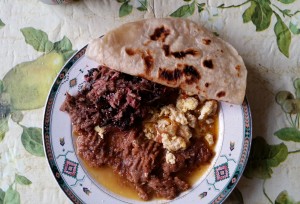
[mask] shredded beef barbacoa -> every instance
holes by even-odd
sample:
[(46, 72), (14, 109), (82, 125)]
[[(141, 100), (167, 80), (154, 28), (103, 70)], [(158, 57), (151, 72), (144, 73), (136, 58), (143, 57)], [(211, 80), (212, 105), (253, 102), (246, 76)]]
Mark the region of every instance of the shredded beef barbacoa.
[(142, 78), (133, 76), (115, 71), (104, 66), (100, 66), (102, 67), (91, 69), (85, 77), (87, 83), (82, 91), (75, 97), (71, 96), (67, 94), (67, 98), (61, 109), (69, 113), (73, 124), (75, 127), (79, 128), (79, 131), (83, 130), (91, 132), (97, 124), (101, 127), (106, 125), (119, 127), (123, 130), (141, 123), (142, 119), (146, 116), (147, 110), (150, 106), (161, 106), (170, 100), (175, 99), (178, 93), (178, 90), (161, 85)]
[[(99, 68), (90, 70), (88, 74), (85, 76), (86, 84), (82, 91), (75, 96), (67, 95), (66, 100), (60, 109), (70, 114), (74, 129), (79, 136), (77, 139), (77, 151), (80, 156), (92, 166), (99, 167), (107, 165), (133, 185), (142, 199), (149, 200), (154, 195), (168, 199), (173, 199), (181, 193), (189, 188), (189, 185), (182, 175), (186, 176), (201, 164), (210, 161), (213, 154), (202, 138), (192, 137), (190, 145), (187, 149), (174, 152), (176, 159), (176, 164), (168, 164), (165, 159), (166, 149), (164, 149), (162, 144), (146, 138), (141, 128), (141, 123), (150, 107), (159, 107), (175, 100), (178, 94), (178, 90), (161, 85), (139, 77), (132, 76), (112, 70), (104, 66), (100, 66)], [(102, 139), (95, 130), (95, 126), (105, 127), (105, 135)]]

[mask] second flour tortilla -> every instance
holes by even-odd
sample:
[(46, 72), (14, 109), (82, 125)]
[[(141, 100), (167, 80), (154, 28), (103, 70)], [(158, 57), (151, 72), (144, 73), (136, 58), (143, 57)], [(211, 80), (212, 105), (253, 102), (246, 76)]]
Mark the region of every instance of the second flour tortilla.
[(163, 19), (148, 19), (125, 24), (107, 33), (104, 37), (97, 39), (90, 43), (86, 51), (86, 55), (100, 64), (131, 75), (139, 76), (164, 85), (172, 87), (178, 87), (192, 94), (197, 94), (208, 99), (214, 99), (236, 104), (240, 104), (243, 102), (245, 95), (247, 71), (244, 63), (241, 57), (231, 45), (216, 36), (201, 26), (187, 19), (161, 18)]

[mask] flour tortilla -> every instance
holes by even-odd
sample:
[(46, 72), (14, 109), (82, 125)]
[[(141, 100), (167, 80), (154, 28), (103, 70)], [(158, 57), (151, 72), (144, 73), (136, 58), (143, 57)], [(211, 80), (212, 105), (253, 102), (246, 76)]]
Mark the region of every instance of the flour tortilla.
[(189, 20), (185, 19), (164, 18), (162, 19), (148, 19), (125, 24), (109, 32), (102, 38), (96, 39), (89, 44), (86, 53), (87, 56), (100, 64), (131, 75), (143, 77), (154, 82), (173, 87), (178, 87), (192, 94), (197, 94), (208, 99), (214, 99), (236, 104), (242, 104), (245, 95), (247, 71), (244, 63), (241, 57), (231, 45), (216, 36), (201, 26)]

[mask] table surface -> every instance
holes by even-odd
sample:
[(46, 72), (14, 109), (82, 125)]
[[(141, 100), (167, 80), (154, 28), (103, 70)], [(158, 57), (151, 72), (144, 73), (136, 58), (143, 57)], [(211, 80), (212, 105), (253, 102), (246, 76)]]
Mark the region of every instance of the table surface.
[[(290, 0), (189, 0), (129, 0), (123, 1), (111, 0), (80, 0), (70, 4), (51, 6), (35, 0), (1, 0), (0, 5), (0, 60), (1, 64), (0, 75), (0, 203), (70, 203), (68, 199), (60, 189), (50, 172), (43, 150), (42, 138), (43, 108), (50, 86), (57, 72), (72, 54), (92, 40), (123, 23), (145, 18), (162, 17), (187, 17), (204, 26), (233, 45), (243, 58), (248, 69), (247, 96), (251, 107), (253, 122), (253, 138), (251, 155), (244, 175), (227, 203), (283, 203), (300, 201), (300, 165), (299, 161), (300, 151), (300, 136), (299, 125), (300, 99), (285, 100), (286, 96), (300, 98), (300, 45), (300, 1)], [(43, 70), (37, 69), (42, 66)], [(9, 86), (7, 90), (2, 89)]]

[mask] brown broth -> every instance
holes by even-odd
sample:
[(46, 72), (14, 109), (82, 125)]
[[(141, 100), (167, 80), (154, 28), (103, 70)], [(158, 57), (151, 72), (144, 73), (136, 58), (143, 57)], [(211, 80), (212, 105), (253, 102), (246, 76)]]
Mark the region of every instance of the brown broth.
[[(136, 200), (143, 201), (138, 195), (137, 191), (135, 189), (130, 183), (125, 181), (122, 177), (115, 173), (113, 171), (110, 167), (100, 167), (102, 168), (91, 167), (85, 162), (82, 160), (84, 162), (82, 162), (85, 168), (95, 181), (102, 186), (107, 190), (120, 196), (126, 197), (127, 198)], [(210, 164), (206, 164), (202, 165), (197, 169), (192, 172), (187, 178), (188, 183), (191, 185), (195, 184), (199, 179), (207, 170), (209, 168)], [(156, 197), (155, 197), (154, 199), (160, 199)]]
[(142, 201), (142, 200), (138, 195), (133, 186), (119, 175), (113, 172), (113, 170), (109, 167), (90, 167), (87, 163), (82, 160), (85, 168), (95, 181), (109, 191), (121, 196), (131, 199), (138, 200)]

